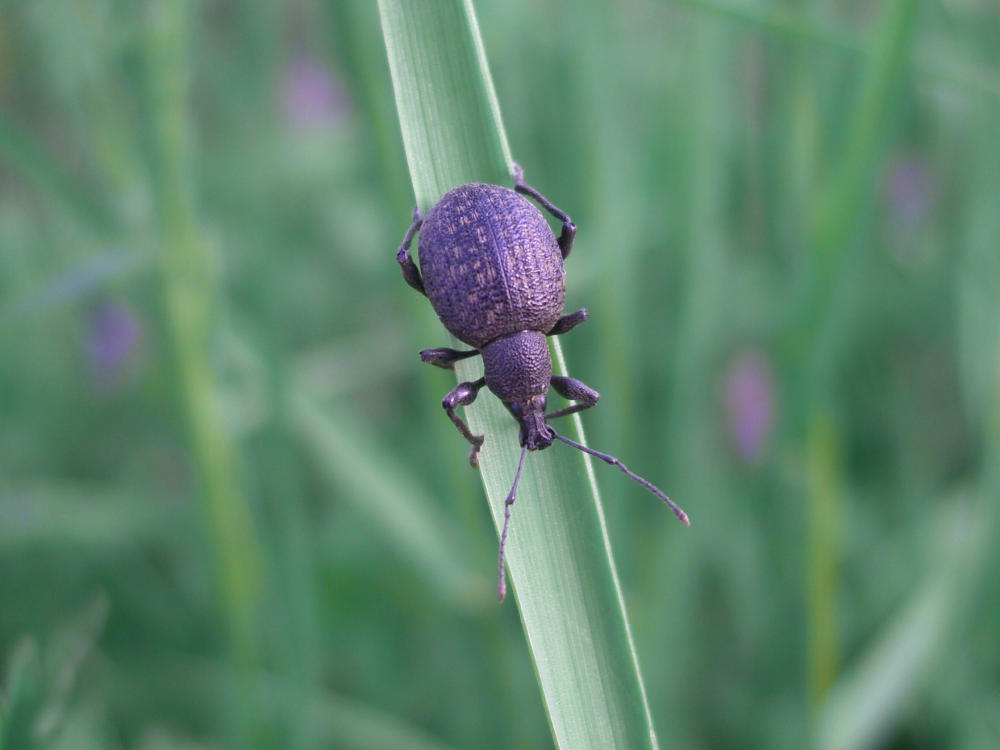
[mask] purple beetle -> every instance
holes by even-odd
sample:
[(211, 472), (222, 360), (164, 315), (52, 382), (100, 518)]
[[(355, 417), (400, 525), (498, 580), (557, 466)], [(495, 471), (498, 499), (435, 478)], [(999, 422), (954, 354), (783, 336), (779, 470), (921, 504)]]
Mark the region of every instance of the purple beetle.
[[(563, 262), (571, 250), (576, 228), (569, 216), (524, 182), (521, 167), (514, 165), (515, 190), (491, 184), (471, 183), (452, 188), (422, 219), (417, 209), (396, 256), (406, 282), (429, 299), (442, 323), (454, 336), (474, 349), (427, 349), (420, 352), (422, 361), (450, 370), (456, 361), (481, 354), (485, 375), (476, 381), (459, 383), (442, 401), (445, 412), (472, 447), (469, 459), (474, 468), (484, 435), (474, 435), (455, 409), (473, 403), (482, 387), (487, 386), (504, 404), (519, 423), (522, 452), (511, 489), (505, 501), (505, 518), (500, 540), (498, 593), (501, 601), (506, 594), (504, 552), (510, 514), (527, 451), (543, 450), (557, 439), (617, 467), (663, 500), (684, 524), (689, 524), (687, 514), (651, 483), (627, 469), (617, 458), (594, 450), (557, 433), (548, 421), (595, 406), (600, 395), (578, 379), (552, 374), (552, 365), (546, 337), (566, 333), (588, 318), (585, 308), (563, 316), (565, 291)], [(520, 194), (531, 196), (563, 224), (558, 240), (540, 211)], [(546, 413), (548, 387), (576, 404)], [(419, 231), (419, 270), (408, 252), (414, 236)]]

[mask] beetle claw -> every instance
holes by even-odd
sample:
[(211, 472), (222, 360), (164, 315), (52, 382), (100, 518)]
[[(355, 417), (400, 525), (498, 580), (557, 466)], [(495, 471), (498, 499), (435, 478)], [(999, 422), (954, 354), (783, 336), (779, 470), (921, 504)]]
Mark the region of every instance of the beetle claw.
[(474, 436), (476, 440), (470, 453), (469, 457), (469, 461), (472, 468), (477, 469), (479, 468), (478, 458), (478, 454), (484, 441), (484, 435), (480, 435), (478, 436)]

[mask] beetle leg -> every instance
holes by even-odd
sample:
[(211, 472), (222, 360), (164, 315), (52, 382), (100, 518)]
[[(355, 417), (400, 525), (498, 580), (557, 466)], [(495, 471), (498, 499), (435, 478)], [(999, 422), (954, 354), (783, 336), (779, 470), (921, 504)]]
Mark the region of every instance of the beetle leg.
[(587, 313), (586, 309), (581, 309), (571, 314), (564, 316), (558, 320), (553, 327), (546, 335), (551, 336), (565, 334), (581, 323), (587, 320)]
[(556, 375), (551, 377), (550, 384), (558, 393), (567, 399), (578, 402), (562, 409), (545, 415), (546, 420), (564, 416), (587, 409), (595, 405), (599, 398), (599, 393), (580, 381), (570, 377)]
[(470, 350), (460, 351), (449, 348), (440, 348), (436, 349), (425, 349), (420, 352), (420, 357), (422, 361), (445, 369), (453, 370), (455, 361), (465, 359), (480, 354), (478, 350)]
[(413, 212), (413, 220), (405, 235), (397, 253), (397, 260), (400, 265), (404, 279), (410, 286), (419, 292), (426, 295), (420, 273), (409, 252), (410, 245), (415, 234), (420, 228), (422, 219), (416, 206)]
[(558, 242), (564, 260), (570, 254), (576, 231), (576, 226), (565, 212), (556, 207), (536, 190), (526, 184), (523, 180), (523, 170), (516, 162), (513, 166), (513, 174), (515, 182), (515, 191), (531, 196), (556, 218), (562, 221), (562, 230)]
[(455, 413), (455, 408), (460, 405), (466, 406), (474, 402), (480, 389), (485, 385), (485, 377), (472, 382), (464, 382), (460, 383), (442, 399), (442, 405), (449, 417), (456, 426), (464, 438), (472, 444), (472, 449), (469, 456), (471, 467), (478, 468), (478, 453), (484, 441), (484, 435), (473, 435), (465, 421)]

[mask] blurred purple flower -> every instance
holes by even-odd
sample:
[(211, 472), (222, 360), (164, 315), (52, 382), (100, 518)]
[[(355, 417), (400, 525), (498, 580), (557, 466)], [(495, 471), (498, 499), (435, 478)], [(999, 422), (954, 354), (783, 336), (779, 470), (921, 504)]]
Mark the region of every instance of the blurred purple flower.
[(904, 154), (894, 159), (890, 166), (885, 188), (885, 198), (888, 212), (887, 237), (890, 250), (901, 259), (913, 254), (913, 250), (924, 240), (924, 228), (938, 200), (939, 194), (938, 179), (925, 161), (911, 154)]
[(904, 156), (897, 159), (891, 168), (887, 188), (887, 195), (891, 212), (896, 220), (908, 223), (915, 223), (921, 221), (933, 207), (936, 199), (936, 186), (934, 178), (927, 166), (920, 160), (912, 156)]
[(736, 355), (729, 365), (724, 387), (728, 432), (741, 459), (748, 464), (760, 459), (774, 420), (775, 406), (774, 378), (770, 363), (761, 351), (754, 349), (747, 349)]
[(287, 65), (283, 78), (281, 92), (283, 106), (286, 119), (292, 126), (304, 129), (320, 127), (328, 125), (335, 119), (347, 111), (348, 105), (345, 93), (330, 69), (314, 57), (300, 56)]
[(134, 353), (141, 335), (141, 324), (129, 305), (122, 302), (110, 301), (102, 301), (93, 312), (91, 317), (89, 338), (86, 343), (86, 354), (93, 380), (97, 389), (106, 393), (115, 389), (119, 383), (124, 369)]

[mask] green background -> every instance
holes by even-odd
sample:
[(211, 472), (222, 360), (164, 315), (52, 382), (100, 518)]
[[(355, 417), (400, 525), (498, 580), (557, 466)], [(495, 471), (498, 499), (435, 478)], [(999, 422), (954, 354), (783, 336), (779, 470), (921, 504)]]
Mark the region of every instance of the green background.
[[(449, 343), (428, 304), (403, 283), (393, 256), (414, 204), (374, 2), (12, 2), (0, 4), (0, 738), (1, 748), (546, 747), (553, 742), (515, 606), (495, 604), (495, 535), (463, 442), (438, 406), (455, 379), (418, 361), (416, 350)], [(589, 440), (662, 486), (693, 517), (690, 529), (612, 468), (595, 466), (655, 727), (662, 747), (996, 748), (1000, 743), (1000, 460), (1000, 8), (986, 0), (726, 4), (656, 1), (530, 3), (519, 0), (476, 5), (510, 145), (529, 182), (572, 215), (580, 230), (567, 269), (569, 310), (587, 306), (591, 319), (562, 340), (570, 371), (603, 394), (584, 418)]]

